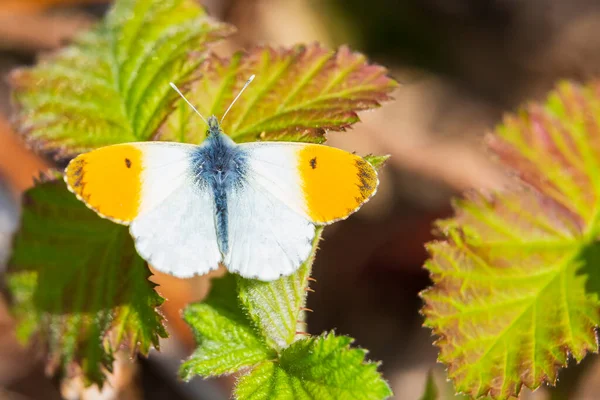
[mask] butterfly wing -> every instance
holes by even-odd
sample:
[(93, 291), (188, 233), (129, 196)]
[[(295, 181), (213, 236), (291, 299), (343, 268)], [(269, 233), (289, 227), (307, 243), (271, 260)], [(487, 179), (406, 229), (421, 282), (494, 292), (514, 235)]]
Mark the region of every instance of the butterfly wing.
[(122, 224), (129, 225), (138, 253), (158, 270), (180, 277), (187, 277), (197, 274), (202, 274), (216, 268), (222, 257), (218, 247), (214, 219), (214, 203), (211, 191), (194, 178), (191, 156), (196, 146), (183, 144), (159, 142), (121, 144), (104, 147), (81, 155), (72, 160), (65, 171), (65, 179), (70, 190), (101, 216)]
[(158, 270), (182, 278), (190, 277), (194, 275), (201, 275), (217, 268), (222, 258), (217, 241), (214, 219), (214, 204), (210, 190), (199, 189), (191, 179), (176, 189), (163, 201), (155, 207), (134, 219), (130, 226), (130, 231), (135, 240), (138, 253)]
[(269, 280), (293, 273), (310, 255), (315, 234), (315, 224), (327, 224), (346, 217), (356, 210), (374, 194), (378, 183), (374, 168), (361, 158), (337, 149), (318, 145), (290, 143), (254, 143), (240, 146), (247, 164), (241, 184), (233, 187), (227, 195), (227, 247), (221, 255), (215, 224), (215, 197), (209, 187), (193, 174), (192, 155), (197, 146), (155, 142), (108, 146), (76, 157), (67, 168), (65, 178), (70, 189), (91, 208), (102, 216), (129, 226), (139, 253), (159, 270), (181, 277), (203, 274), (216, 267), (221, 259), (233, 271), (245, 277)]
[(229, 271), (237, 273), (246, 278), (259, 279), (265, 281), (275, 280), (283, 275), (290, 275), (309, 257), (312, 247), (312, 241), (315, 235), (315, 226), (303, 216), (294, 211), (258, 184), (250, 175), (247, 180), (230, 193), (227, 200), (228, 220), (228, 237), (229, 245), (223, 261)]
[(241, 145), (247, 153), (253, 180), (258, 184), (292, 209), (317, 225), (326, 225), (346, 218), (357, 210), (375, 194), (379, 183), (375, 168), (361, 157), (336, 148), (322, 145), (280, 142), (264, 142)]
[(315, 234), (315, 225), (328, 224), (347, 217), (354, 212), (375, 193), (378, 182), (374, 168), (362, 158), (335, 148), (320, 145), (277, 142), (261, 142), (241, 145), (247, 165), (242, 184), (232, 190), (227, 200), (229, 246), (224, 261), (229, 270), (248, 278), (271, 280), (293, 273), (310, 255)]

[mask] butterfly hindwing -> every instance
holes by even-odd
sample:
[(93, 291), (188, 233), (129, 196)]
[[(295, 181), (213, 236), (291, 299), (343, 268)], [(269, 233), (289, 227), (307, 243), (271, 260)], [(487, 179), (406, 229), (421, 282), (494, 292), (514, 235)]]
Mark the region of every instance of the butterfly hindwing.
[(237, 273), (244, 277), (269, 281), (295, 272), (302, 263), (307, 260), (312, 249), (312, 244), (315, 234), (315, 225), (302, 215), (294, 211), (287, 205), (257, 183), (255, 175), (248, 171), (243, 183), (229, 193), (227, 201), (228, 223), (228, 251), (225, 255), (224, 262), (229, 271)]
[(160, 203), (137, 218), (130, 224), (130, 231), (135, 240), (136, 249), (140, 255), (158, 270), (182, 278), (206, 273), (217, 268), (222, 258), (217, 241), (214, 219), (214, 206), (213, 197), (210, 191), (196, 184), (190, 179), (172, 192)]

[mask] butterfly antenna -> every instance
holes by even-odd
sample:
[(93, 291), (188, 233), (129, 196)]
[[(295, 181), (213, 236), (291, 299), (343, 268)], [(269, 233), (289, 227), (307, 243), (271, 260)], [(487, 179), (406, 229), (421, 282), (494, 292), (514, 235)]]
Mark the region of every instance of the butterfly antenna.
[(254, 80), (255, 76), (253, 73), (246, 82), (243, 87), (238, 94), (231, 103), (223, 115), (220, 121), (221, 124), (222, 122), (229, 111), (250, 83)]
[(200, 117), (208, 126), (208, 122), (207, 121), (202, 115), (181, 92), (176, 86), (173, 82), (170, 82), (170, 85), (183, 99)]

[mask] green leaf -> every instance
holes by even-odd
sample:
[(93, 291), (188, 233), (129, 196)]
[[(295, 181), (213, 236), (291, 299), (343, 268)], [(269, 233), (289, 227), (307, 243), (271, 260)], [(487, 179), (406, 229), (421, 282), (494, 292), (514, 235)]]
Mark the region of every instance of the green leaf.
[[(39, 150), (48, 151), (65, 158), (80, 152), (115, 143), (149, 140), (170, 111), (168, 105), (178, 96), (169, 86), (170, 81), (178, 83), (186, 81), (204, 58), (200, 54), (207, 44), (231, 33), (232, 27), (211, 21), (194, 0), (119, 0), (104, 21), (91, 31), (77, 37), (74, 44), (46, 58), (35, 67), (17, 70), (11, 76), (15, 102), (20, 110), (16, 117), (20, 132)], [(189, 55), (190, 50), (195, 50), (195, 55)]]
[(158, 347), (160, 337), (167, 337), (162, 317), (155, 309), (164, 301), (154, 290), (154, 284), (148, 280), (150, 273), (144, 261), (137, 255), (127, 228), (100, 218), (66, 190), (64, 182), (55, 180), (39, 184), (25, 193), (21, 228), (15, 237), (13, 253), (9, 263), (7, 280), (13, 296), (13, 312), (19, 321), (17, 332), (21, 340), (27, 340), (30, 335), (38, 330), (49, 345), (50, 357), (64, 369), (73, 361), (80, 362), (87, 381), (102, 384), (105, 372), (112, 370), (112, 353), (118, 346), (125, 342), (131, 350), (147, 354), (151, 346)]
[(311, 255), (307, 261), (292, 275), (284, 277), (272, 282), (266, 282), (238, 277), (238, 286), (239, 298), (245, 309), (270, 347), (279, 350), (284, 348), (291, 344), (297, 336), (298, 324), (303, 324), (304, 314), (303, 308), (306, 300), (307, 288), (315, 253), (321, 236), (322, 228), (317, 228)]
[(479, 397), (489, 394), (494, 398), (505, 399), (519, 394), (522, 385), (535, 389), (545, 382), (555, 384), (559, 368), (566, 365), (570, 357), (579, 362), (588, 352), (598, 350), (595, 329), (600, 321), (598, 282), (600, 215), (600, 103), (598, 82), (584, 87), (564, 83), (550, 95), (545, 105), (532, 105), (517, 115), (508, 117), (489, 142), (490, 150), (521, 179), (510, 190), (490, 196), (471, 194), (456, 203), (456, 216), (439, 224), (445, 240), (428, 244), (431, 259), (426, 264), (435, 285), (423, 293), (425, 322), (439, 338), (440, 360), (445, 363), (458, 391)]
[[(256, 48), (246, 53), (238, 52), (230, 59), (221, 59), (214, 55), (201, 65), (197, 72), (200, 79), (192, 84), (188, 97), (204, 116), (216, 115), (219, 119), (249, 77), (254, 73), (256, 77), (231, 110), (223, 122), (223, 131), (239, 142), (262, 140), (277, 140), (323, 142), (325, 130), (341, 130), (358, 121), (357, 111), (378, 107), (381, 101), (389, 99), (388, 93), (398, 85), (387, 76), (385, 68), (367, 63), (364, 56), (343, 47), (336, 52), (324, 49), (317, 45), (295, 47), (290, 49)], [(176, 113), (169, 118), (160, 135), (160, 139), (195, 143), (199, 143), (205, 138), (206, 126), (181, 100)]]
[(200, 375), (206, 377), (232, 373), (246, 367), (250, 367), (263, 361), (276, 358), (276, 353), (268, 348), (262, 340), (256, 333), (248, 317), (244, 314), (237, 298), (236, 277), (228, 273), (225, 277), (212, 280), (212, 286), (210, 294), (204, 302), (190, 305), (184, 310), (184, 318), (194, 331), (198, 346), (189, 359), (182, 364), (179, 375), (185, 380), (189, 380), (195, 375)]
[(421, 398), (421, 400), (438, 400), (439, 398), (439, 394), (434, 378), (432, 371), (430, 370), (428, 373), (426, 382), (425, 391), (425, 392)]
[(390, 388), (377, 371), (377, 364), (363, 361), (366, 353), (363, 349), (349, 348), (352, 338), (328, 334), (322, 336), (309, 338), (297, 341), (282, 352), (278, 363), (268, 362), (262, 364), (249, 374), (240, 379), (235, 390), (238, 400), (281, 399), (383, 399), (392, 395)]
[(378, 156), (372, 155), (368, 155), (364, 157), (363, 157), (366, 161), (370, 163), (376, 170), (380, 170), (387, 162), (390, 157), (390, 155)]

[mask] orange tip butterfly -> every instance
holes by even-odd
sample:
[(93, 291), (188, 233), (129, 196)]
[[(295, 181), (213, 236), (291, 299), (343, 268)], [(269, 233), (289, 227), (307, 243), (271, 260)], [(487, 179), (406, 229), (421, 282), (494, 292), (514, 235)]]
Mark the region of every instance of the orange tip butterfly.
[[(237, 144), (222, 131), (219, 121), (212, 115), (207, 121), (175, 86), (170, 84), (208, 125), (207, 139), (199, 145), (165, 142), (147, 142), (110, 145), (79, 155), (70, 162), (65, 171), (65, 180), (70, 190), (82, 201), (102, 217), (128, 226), (139, 254), (159, 271), (183, 278), (206, 273), (222, 264), (230, 271), (247, 278), (271, 281), (294, 273), (310, 255), (317, 226), (326, 225), (346, 218), (357, 210), (375, 194), (378, 184), (377, 174), (372, 165), (360, 157), (338, 149), (322, 145), (286, 142), (260, 142)], [(220, 122), (255, 76), (253, 75), (232, 102)]]

